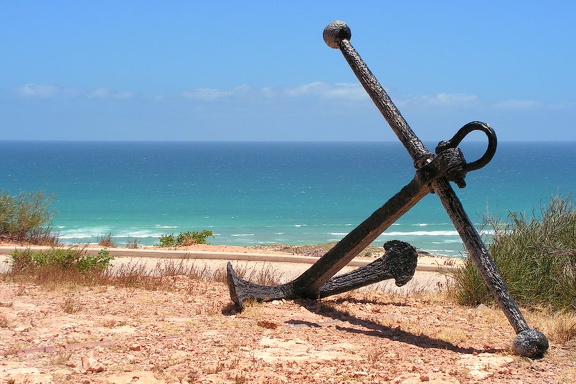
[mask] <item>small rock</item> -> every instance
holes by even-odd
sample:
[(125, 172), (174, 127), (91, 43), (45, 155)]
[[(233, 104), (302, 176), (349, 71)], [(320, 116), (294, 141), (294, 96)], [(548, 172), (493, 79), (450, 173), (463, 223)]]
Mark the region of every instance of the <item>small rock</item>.
[(166, 382), (159, 380), (155, 378), (153, 372), (135, 371), (127, 373), (117, 374), (108, 376), (104, 379), (103, 383), (108, 384), (162, 384)]
[(105, 370), (105, 366), (101, 363), (97, 361), (94, 357), (92, 352), (89, 352), (88, 354), (82, 357), (82, 365), (85, 371), (88, 372), (101, 372)]
[(484, 312), (489, 310), (489, 309), (486, 305), (482, 304), (480, 304), (476, 307), (476, 311), (479, 312)]

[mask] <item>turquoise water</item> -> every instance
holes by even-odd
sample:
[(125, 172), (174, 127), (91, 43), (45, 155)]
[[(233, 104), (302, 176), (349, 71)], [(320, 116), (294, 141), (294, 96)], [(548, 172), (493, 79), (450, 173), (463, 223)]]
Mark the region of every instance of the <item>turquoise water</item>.
[[(414, 174), (410, 158), (400, 143), (310, 143), (84, 142), (0, 142), (0, 189), (12, 193), (42, 190), (55, 196), (52, 206), (57, 212), (53, 224), (63, 242), (70, 243), (96, 242), (99, 236), (111, 234), (119, 246), (129, 239), (137, 239), (142, 246), (156, 244), (160, 235), (192, 230), (211, 229), (217, 236), (209, 241), (214, 244), (248, 245), (273, 243), (308, 244), (339, 240), (410, 181)], [(530, 212), (549, 201), (556, 194), (568, 195), (576, 190), (576, 177), (572, 168), (576, 158), (576, 143), (500, 143), (496, 156), (486, 167), (468, 174), (466, 189), (455, 189), (471, 219), (480, 228), (485, 213), (504, 218), (508, 211)], [(397, 222), (377, 240), (377, 245), (391, 239), (405, 240), (425, 251), (457, 257), (464, 251), (461, 242), (436, 196), (430, 194)], [(475, 160), (484, 148), (484, 143), (468, 143), (462, 150), (469, 161)], [(431, 151), (435, 144), (426, 144)]]

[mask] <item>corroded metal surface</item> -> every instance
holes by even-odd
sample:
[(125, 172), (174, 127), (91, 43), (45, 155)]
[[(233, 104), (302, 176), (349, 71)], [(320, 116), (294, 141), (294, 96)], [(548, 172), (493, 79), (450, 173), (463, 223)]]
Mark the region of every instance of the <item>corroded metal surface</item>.
[[(439, 198), (460, 236), (468, 253), (478, 268), (485, 282), (517, 334), (513, 344), (515, 353), (528, 357), (542, 356), (548, 348), (548, 341), (542, 333), (529, 328), (517, 304), (511, 296), (480, 236), (472, 224), (449, 182), (454, 182), (461, 188), (465, 187), (465, 177), (467, 172), (480, 169), (491, 160), (496, 150), (497, 142), (494, 130), (487, 124), (475, 121), (465, 125), (449, 140), (440, 142), (432, 154), (411, 129), (386, 92), (350, 43), (351, 31), (345, 23), (336, 20), (325, 28), (323, 37), (328, 46), (340, 50), (362, 85), (410, 155), (417, 170), (413, 179), (387, 202), (347, 235), (305, 272), (293, 281), (279, 286), (261, 286), (238, 278), (230, 263), (228, 267), (228, 284), (232, 300), (242, 309), (244, 300), (257, 300), (292, 299), (301, 297), (314, 299), (342, 292), (389, 278), (396, 278), (396, 283), (404, 284), (413, 276), (415, 265), (415, 250), (408, 243), (389, 241), (386, 256), (356, 271), (336, 277), (333, 276), (428, 193), (434, 192)], [(470, 163), (466, 162), (462, 153), (457, 147), (464, 138), (473, 131), (483, 132), (488, 140), (487, 149), (481, 158)]]

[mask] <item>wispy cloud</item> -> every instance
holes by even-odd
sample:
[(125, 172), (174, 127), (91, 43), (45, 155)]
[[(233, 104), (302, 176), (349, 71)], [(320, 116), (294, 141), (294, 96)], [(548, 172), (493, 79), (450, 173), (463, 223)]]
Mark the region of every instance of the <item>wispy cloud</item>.
[(322, 82), (315, 82), (296, 86), (282, 87), (268, 87), (256, 88), (246, 85), (237, 86), (232, 88), (199, 88), (182, 92), (181, 96), (186, 98), (209, 102), (213, 102), (225, 100), (244, 100), (248, 99), (252, 100), (256, 99), (269, 100), (276, 99), (281, 100), (307, 98), (313, 98), (333, 100), (347, 100), (352, 101), (367, 100), (367, 95), (360, 85), (342, 83), (334, 84), (330, 84)]
[(481, 101), (477, 95), (458, 93), (453, 94), (445, 93), (437, 93), (439, 94), (427, 95), (421, 95), (404, 97), (400, 96), (396, 99), (398, 105), (403, 106), (405, 105), (413, 107), (467, 107), (480, 105)]
[[(271, 100), (286, 101), (302, 99), (307, 100), (312, 100), (352, 102), (369, 102), (369, 97), (361, 85), (357, 83), (339, 83), (333, 84), (322, 82), (314, 82), (295, 86), (254, 88), (248, 85), (244, 85), (230, 88), (201, 88), (184, 91), (180, 95), (185, 98), (206, 102), (260, 100)], [(443, 93), (429, 95), (407, 96), (400, 95), (393, 98), (399, 106), (424, 107), (473, 107), (483, 103), (477, 95), (459, 93), (455, 94)]]
[(40, 84), (28, 83), (16, 89), (16, 93), (23, 97), (38, 98), (49, 98), (64, 94), (69, 94), (74, 93), (70, 90), (61, 88), (57, 86), (49, 84)]
[(340, 83), (332, 84), (321, 82), (315, 82), (298, 86), (284, 88), (279, 90), (280, 95), (291, 97), (300, 97), (315, 96), (323, 99), (357, 101), (365, 101), (368, 97), (361, 85), (348, 83)]
[(235, 94), (234, 90), (229, 90), (210, 88), (200, 88), (192, 90), (181, 92), (181, 97), (203, 101), (215, 101), (232, 98)]
[(568, 109), (575, 108), (576, 104), (572, 103), (554, 104), (548, 104), (541, 101), (534, 100), (514, 99), (510, 99), (498, 101), (491, 101), (485, 100), (478, 96), (472, 94), (456, 93), (452, 94), (446, 93), (440, 93), (431, 95), (421, 95), (405, 97), (400, 96), (394, 99), (399, 106), (419, 107), (448, 108), (475, 108), (480, 107), (484, 109), (505, 110), (525, 110), (546, 109), (550, 110), (557, 109)]
[[(319, 101), (330, 102), (366, 103), (370, 103), (368, 95), (359, 83), (340, 83), (313, 82), (292, 86), (266, 87), (256, 88), (249, 85), (240, 85), (228, 88), (199, 88), (182, 91), (178, 97), (209, 103), (215, 103), (224, 101), (231, 102), (275, 101), (282, 102), (302, 101), (311, 102)], [(510, 99), (499, 101), (490, 101), (484, 100), (477, 95), (464, 93), (442, 93), (408, 96), (400, 94), (392, 96), (394, 101), (400, 108), (476, 108), (481, 107), (485, 109), (511, 110), (546, 109), (554, 110), (576, 108), (576, 103), (568, 103), (548, 104), (535, 100)], [(93, 99), (124, 100), (138, 97), (137, 93), (130, 91), (119, 91), (104, 87), (89, 90), (66, 88), (51, 84), (28, 83), (15, 89), (15, 93), (21, 97), (33, 99), (47, 99), (60, 97)], [(157, 96), (151, 98), (156, 101), (170, 100), (171, 96)]]
[(556, 110), (572, 110), (576, 109), (576, 102), (567, 102), (565, 103), (557, 103), (552, 105), (551, 108), (551, 109)]
[(521, 100), (513, 99), (511, 100), (506, 100), (496, 103), (494, 107), (501, 109), (512, 109), (516, 110), (525, 109), (531, 109), (542, 108), (546, 106), (541, 102), (533, 100)]
[(129, 99), (135, 96), (134, 92), (126, 91), (117, 91), (111, 90), (107, 88), (99, 88), (92, 91), (85, 92), (86, 97), (90, 98), (105, 99)]
[(477, 95), (457, 93), (458, 94), (438, 93), (438, 94), (430, 96), (429, 95), (421, 97), (422, 101), (427, 104), (437, 106), (465, 106), (476, 105), (479, 103), (479, 99)]
[(44, 98), (42, 99), (60, 97), (82, 97), (94, 99), (128, 99), (135, 96), (134, 92), (124, 91), (115, 91), (104, 87), (93, 90), (83, 90), (79, 89), (65, 88), (50, 84), (43, 84), (29, 83), (15, 89), (15, 93), (26, 98)]

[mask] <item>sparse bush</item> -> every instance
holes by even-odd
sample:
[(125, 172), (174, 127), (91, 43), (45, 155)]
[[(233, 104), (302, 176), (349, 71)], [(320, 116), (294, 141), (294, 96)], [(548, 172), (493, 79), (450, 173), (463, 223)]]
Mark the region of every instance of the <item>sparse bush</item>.
[(38, 235), (44, 233), (40, 238), (46, 239), (46, 235), (44, 227), (52, 220), (54, 213), (49, 210), (49, 206), (54, 197), (46, 197), (42, 191), (34, 193), (28, 192), (23, 192), (16, 196), (11, 196), (5, 192), (0, 192), (0, 239), (15, 241), (32, 241), (39, 238)]
[(161, 247), (175, 247), (176, 245), (176, 240), (174, 234), (169, 234), (171, 235), (164, 235), (160, 236), (158, 246)]
[(95, 272), (100, 272), (105, 270), (113, 259), (108, 250), (105, 248), (99, 251), (97, 255), (93, 256), (85, 254), (77, 261), (78, 270), (82, 273)]
[(111, 232), (107, 234), (102, 236), (97, 236), (98, 244), (99, 245), (103, 247), (111, 247), (111, 248), (115, 247), (115, 244), (112, 238)]
[(56, 246), (60, 245), (60, 241), (58, 235), (52, 232), (52, 226), (47, 226), (49, 227), (44, 227), (36, 229), (30, 231), (28, 235), (27, 242), (30, 244), (44, 246)]
[(182, 232), (175, 236), (174, 234), (167, 235), (163, 235), (159, 238), (159, 242), (158, 246), (163, 247), (170, 247), (187, 246), (197, 244), (207, 244), (207, 237), (214, 237), (213, 232), (208, 230), (203, 230), (199, 232), (195, 231)]
[(126, 240), (126, 248), (135, 249), (139, 248), (138, 239), (134, 238), (135, 239), (130, 238)]
[[(571, 199), (554, 197), (548, 207), (541, 208), (540, 215), (533, 214), (530, 220), (520, 213), (510, 213), (506, 223), (495, 220), (487, 220), (487, 225), (493, 229), (494, 235), (488, 248), (512, 296), (522, 305), (532, 307), (544, 306), (556, 310), (576, 311), (576, 214)], [(465, 305), (475, 305), (493, 300), (473, 261), (468, 258), (462, 267), (452, 272), (454, 279), (454, 294), (458, 302)]]
[(44, 269), (74, 270), (84, 274), (92, 272), (101, 272), (107, 268), (112, 258), (109, 254), (109, 250), (103, 249), (95, 256), (88, 255), (84, 249), (70, 247), (72, 248), (52, 248), (45, 250), (33, 250), (29, 248), (22, 250), (15, 250), (11, 255), (11, 265), (12, 273), (32, 273)]

